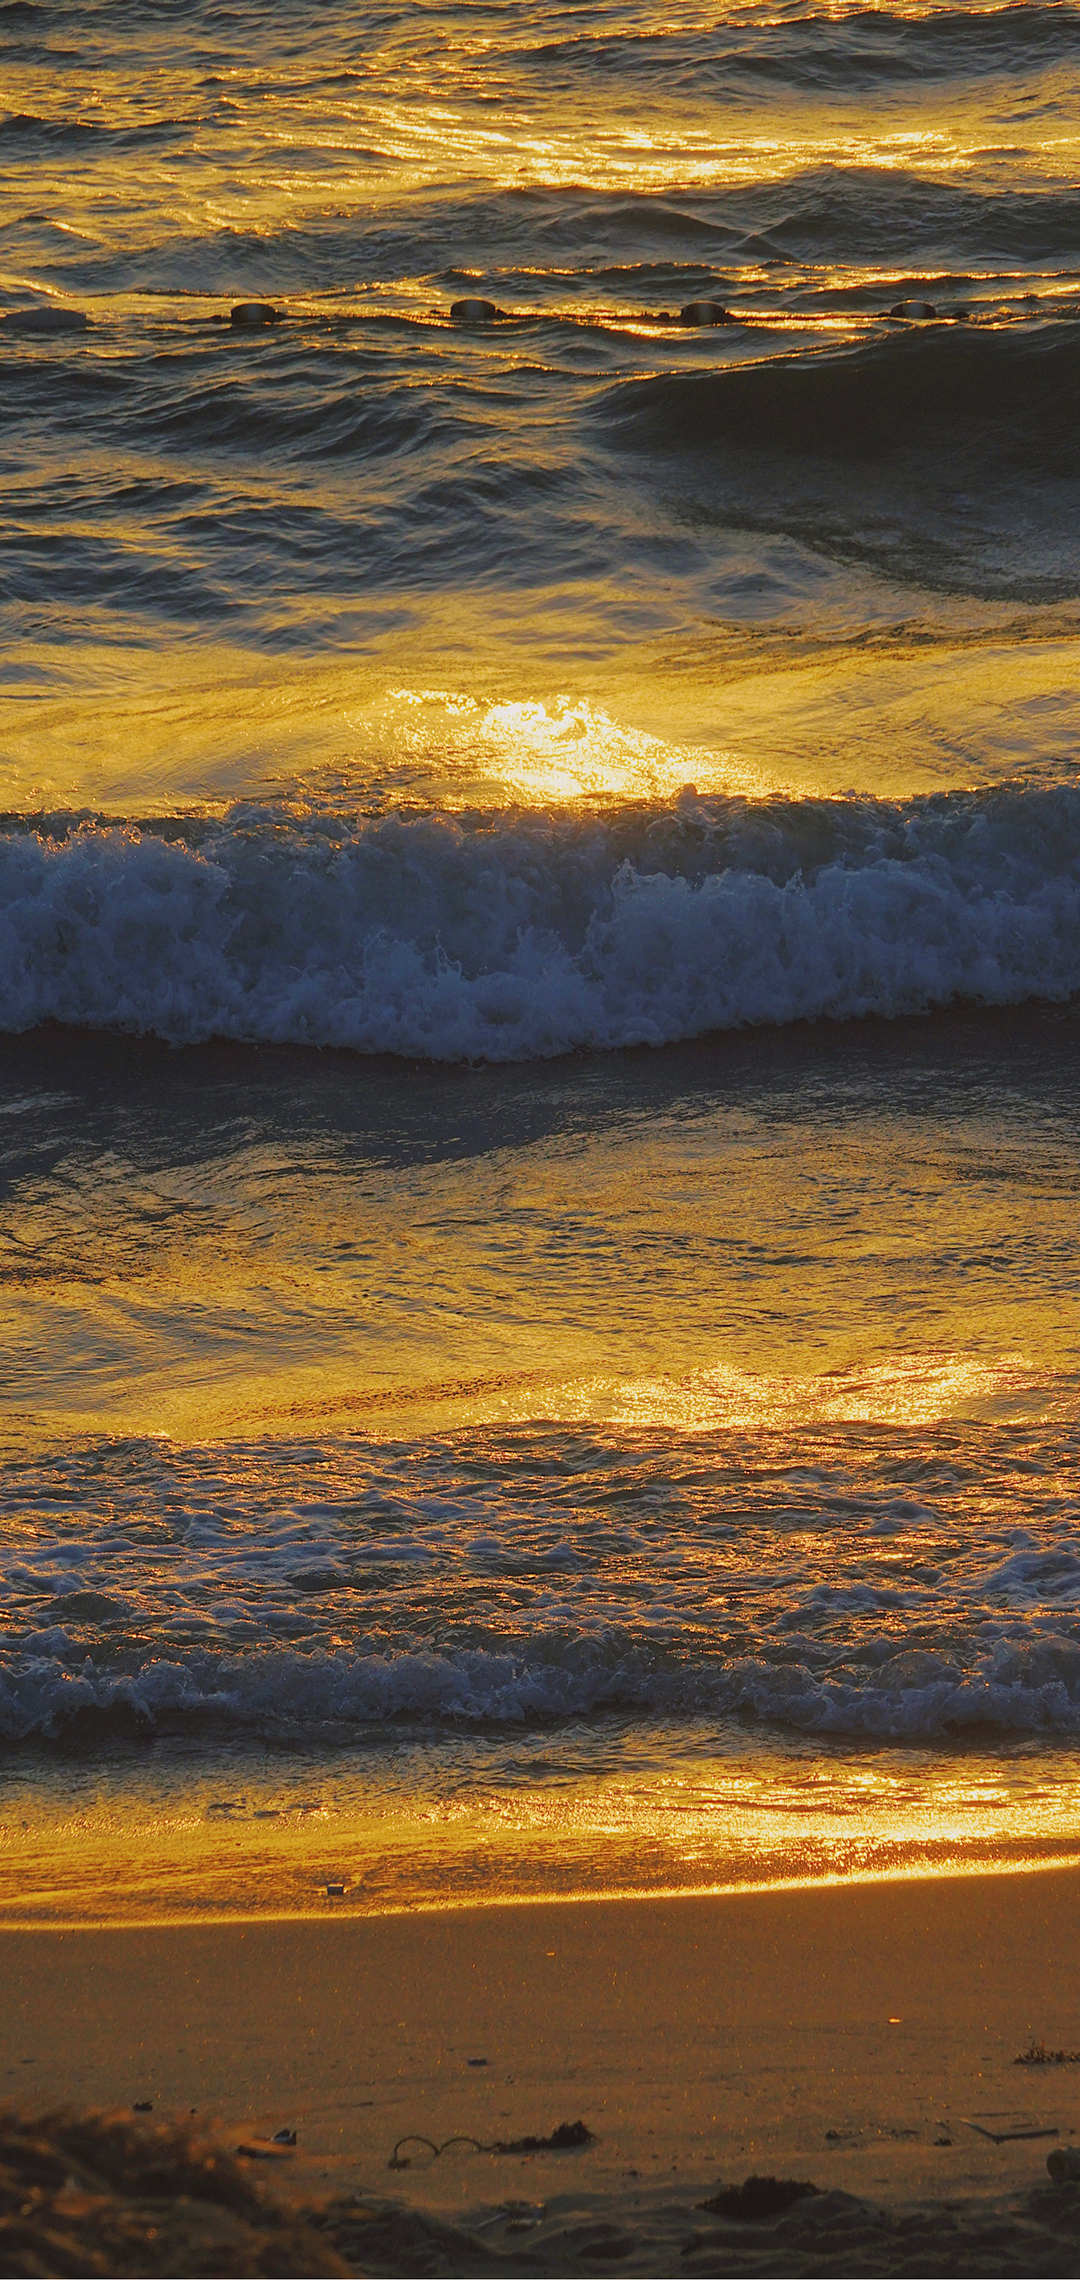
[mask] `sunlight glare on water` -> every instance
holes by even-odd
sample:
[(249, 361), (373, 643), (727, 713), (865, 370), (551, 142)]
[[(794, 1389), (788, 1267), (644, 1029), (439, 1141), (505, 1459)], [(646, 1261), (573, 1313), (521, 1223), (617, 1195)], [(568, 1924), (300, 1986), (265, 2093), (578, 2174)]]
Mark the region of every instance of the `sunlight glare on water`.
[(134, 11), (105, 0), (0, 8), (0, 313), (6, 528), (0, 731), (0, 1337), (3, 1343), (0, 1918), (33, 1923), (326, 1911), (331, 1878), (359, 1909), (1026, 1865), (1074, 1854), (1080, 1715), (1077, 1001), (1080, 996), (1080, 464), (1077, 457), (1080, 8), (730, 1), (349, 10), (294, 0)]

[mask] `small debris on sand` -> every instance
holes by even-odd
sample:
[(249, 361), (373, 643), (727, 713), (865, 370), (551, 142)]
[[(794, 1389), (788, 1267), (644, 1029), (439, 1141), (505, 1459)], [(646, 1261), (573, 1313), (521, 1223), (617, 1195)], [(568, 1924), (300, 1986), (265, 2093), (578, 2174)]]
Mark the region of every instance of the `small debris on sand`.
[(970, 2117), (960, 2117), (965, 2126), (996, 2145), (1059, 2136), (1059, 2128), (1021, 2120), (1011, 2123), (1007, 2117), (1000, 2117), (1006, 2126), (995, 2128), (989, 2126), (991, 2120), (999, 2117), (988, 2117), (984, 2120)]
[(410, 2133), (396, 2142), (388, 2164), (391, 2170), (409, 2169), (413, 2164), (413, 2156), (402, 2152), (404, 2146), (414, 2146), (428, 2150), (433, 2162), (450, 2149), (467, 2148), (477, 2153), (512, 2154), (528, 2154), (540, 2152), (562, 2152), (580, 2149), (597, 2141), (582, 2120), (570, 2124), (561, 2124), (547, 2137), (528, 2136), (512, 2141), (481, 2141), (469, 2133), (456, 2134), (438, 2144), (420, 2133)]
[(518, 2140), (498, 2143), (493, 2150), (508, 2153), (575, 2150), (596, 2142), (594, 2135), (583, 2121), (579, 2120), (571, 2124), (561, 2124), (546, 2138), (528, 2136)]
[(1017, 2066), (1028, 2066), (1037, 2067), (1080, 2064), (1080, 2051), (1049, 2050), (1042, 2044), (1033, 2041), (1026, 2052), (1017, 2055), (1012, 2063)]

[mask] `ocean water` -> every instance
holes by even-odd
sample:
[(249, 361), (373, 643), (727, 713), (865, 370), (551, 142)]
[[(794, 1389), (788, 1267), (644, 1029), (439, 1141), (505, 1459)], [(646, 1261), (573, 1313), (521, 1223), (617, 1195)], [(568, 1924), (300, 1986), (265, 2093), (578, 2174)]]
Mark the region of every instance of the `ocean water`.
[[(0, 1320), (0, 1922), (53, 1923), (407, 1906), (1016, 1865), (1080, 1856), (1080, 441), (1080, 10), (1068, 0), (992, 6), (545, 0), (395, 7), (6, 0), (0, 7), (0, 419), (4, 510), (0, 671)], [(492, 322), (451, 318), (466, 296), (495, 304)], [(706, 299), (730, 321), (683, 322)]]

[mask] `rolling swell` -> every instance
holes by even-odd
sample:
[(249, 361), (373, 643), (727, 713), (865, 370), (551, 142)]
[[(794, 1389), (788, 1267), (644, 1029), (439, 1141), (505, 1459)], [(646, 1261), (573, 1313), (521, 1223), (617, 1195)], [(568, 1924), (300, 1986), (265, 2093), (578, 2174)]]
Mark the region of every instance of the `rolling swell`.
[(820, 452), (844, 457), (905, 451), (956, 440), (982, 452), (992, 435), (995, 452), (1014, 462), (1073, 466), (1080, 457), (1080, 331), (1068, 324), (1002, 331), (945, 326), (888, 334), (863, 348), (809, 352), (702, 373), (681, 373), (628, 381), (605, 393), (603, 410), (627, 439), (648, 446), (740, 446), (784, 452)]
[(799, 93), (829, 91), (843, 95), (934, 80), (1012, 76), (1072, 63), (1080, 50), (1080, 24), (1073, 10), (1028, 0), (1023, 5), (1002, 5), (990, 12), (944, 7), (938, 12), (911, 16), (889, 8), (855, 9), (842, 15), (800, 9), (787, 24), (774, 15), (760, 31), (739, 12), (733, 22), (711, 22), (707, 30), (665, 24), (662, 32), (639, 25), (605, 35), (590, 21), (578, 37), (547, 39), (498, 57), (517, 68), (559, 73), (573, 80), (675, 77), (680, 94), (717, 89), (730, 100), (742, 81)]
[(521, 1061), (586, 1048), (656, 1045), (742, 1025), (902, 1014), (965, 999), (1001, 1006), (1039, 997), (1062, 1002), (1080, 989), (1080, 790), (1066, 786), (945, 795), (911, 802), (697, 800), (583, 815), (569, 811), (363, 817), (239, 807), (221, 820), (139, 830), (89, 825), (9, 832), (0, 842), (0, 1026), (22, 1032), (46, 1021), (154, 1035), (178, 1044), (222, 1037), (253, 1042), (304, 1043), (435, 1060)]

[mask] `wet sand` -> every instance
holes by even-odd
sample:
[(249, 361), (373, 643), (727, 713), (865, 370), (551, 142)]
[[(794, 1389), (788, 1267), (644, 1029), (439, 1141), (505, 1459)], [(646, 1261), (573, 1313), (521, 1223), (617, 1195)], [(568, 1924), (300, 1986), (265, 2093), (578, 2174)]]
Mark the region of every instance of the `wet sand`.
[[(318, 1920), (0, 1935), (5, 1994), (0, 2013), (0, 2082), (8, 2099), (39, 2113), (55, 2103), (152, 2109), (222, 2127), (228, 2143), (295, 2127), (297, 2153), (273, 2167), (274, 2186), (336, 2198), (353, 2192), (476, 2226), (497, 2251), (546, 2248), (571, 2269), (568, 2232), (616, 2222), (637, 2242), (621, 2268), (661, 2269), (709, 2222), (694, 2206), (714, 2185), (760, 2171), (803, 2177), (895, 2212), (947, 2201), (977, 2219), (1046, 2179), (1047, 2152), (1080, 2136), (1080, 2066), (1029, 2067), (1012, 2063), (1032, 2043), (1080, 2049), (1079, 1870), (1057, 1870), (706, 1897), (540, 1905), (375, 1918)], [(403, 2146), (409, 2168), (387, 2167), (405, 2133), (509, 2140), (582, 2119), (597, 2141), (579, 2153), (516, 2155)], [(993, 2142), (968, 2123), (992, 2130), (1055, 2128), (1059, 2137)]]

